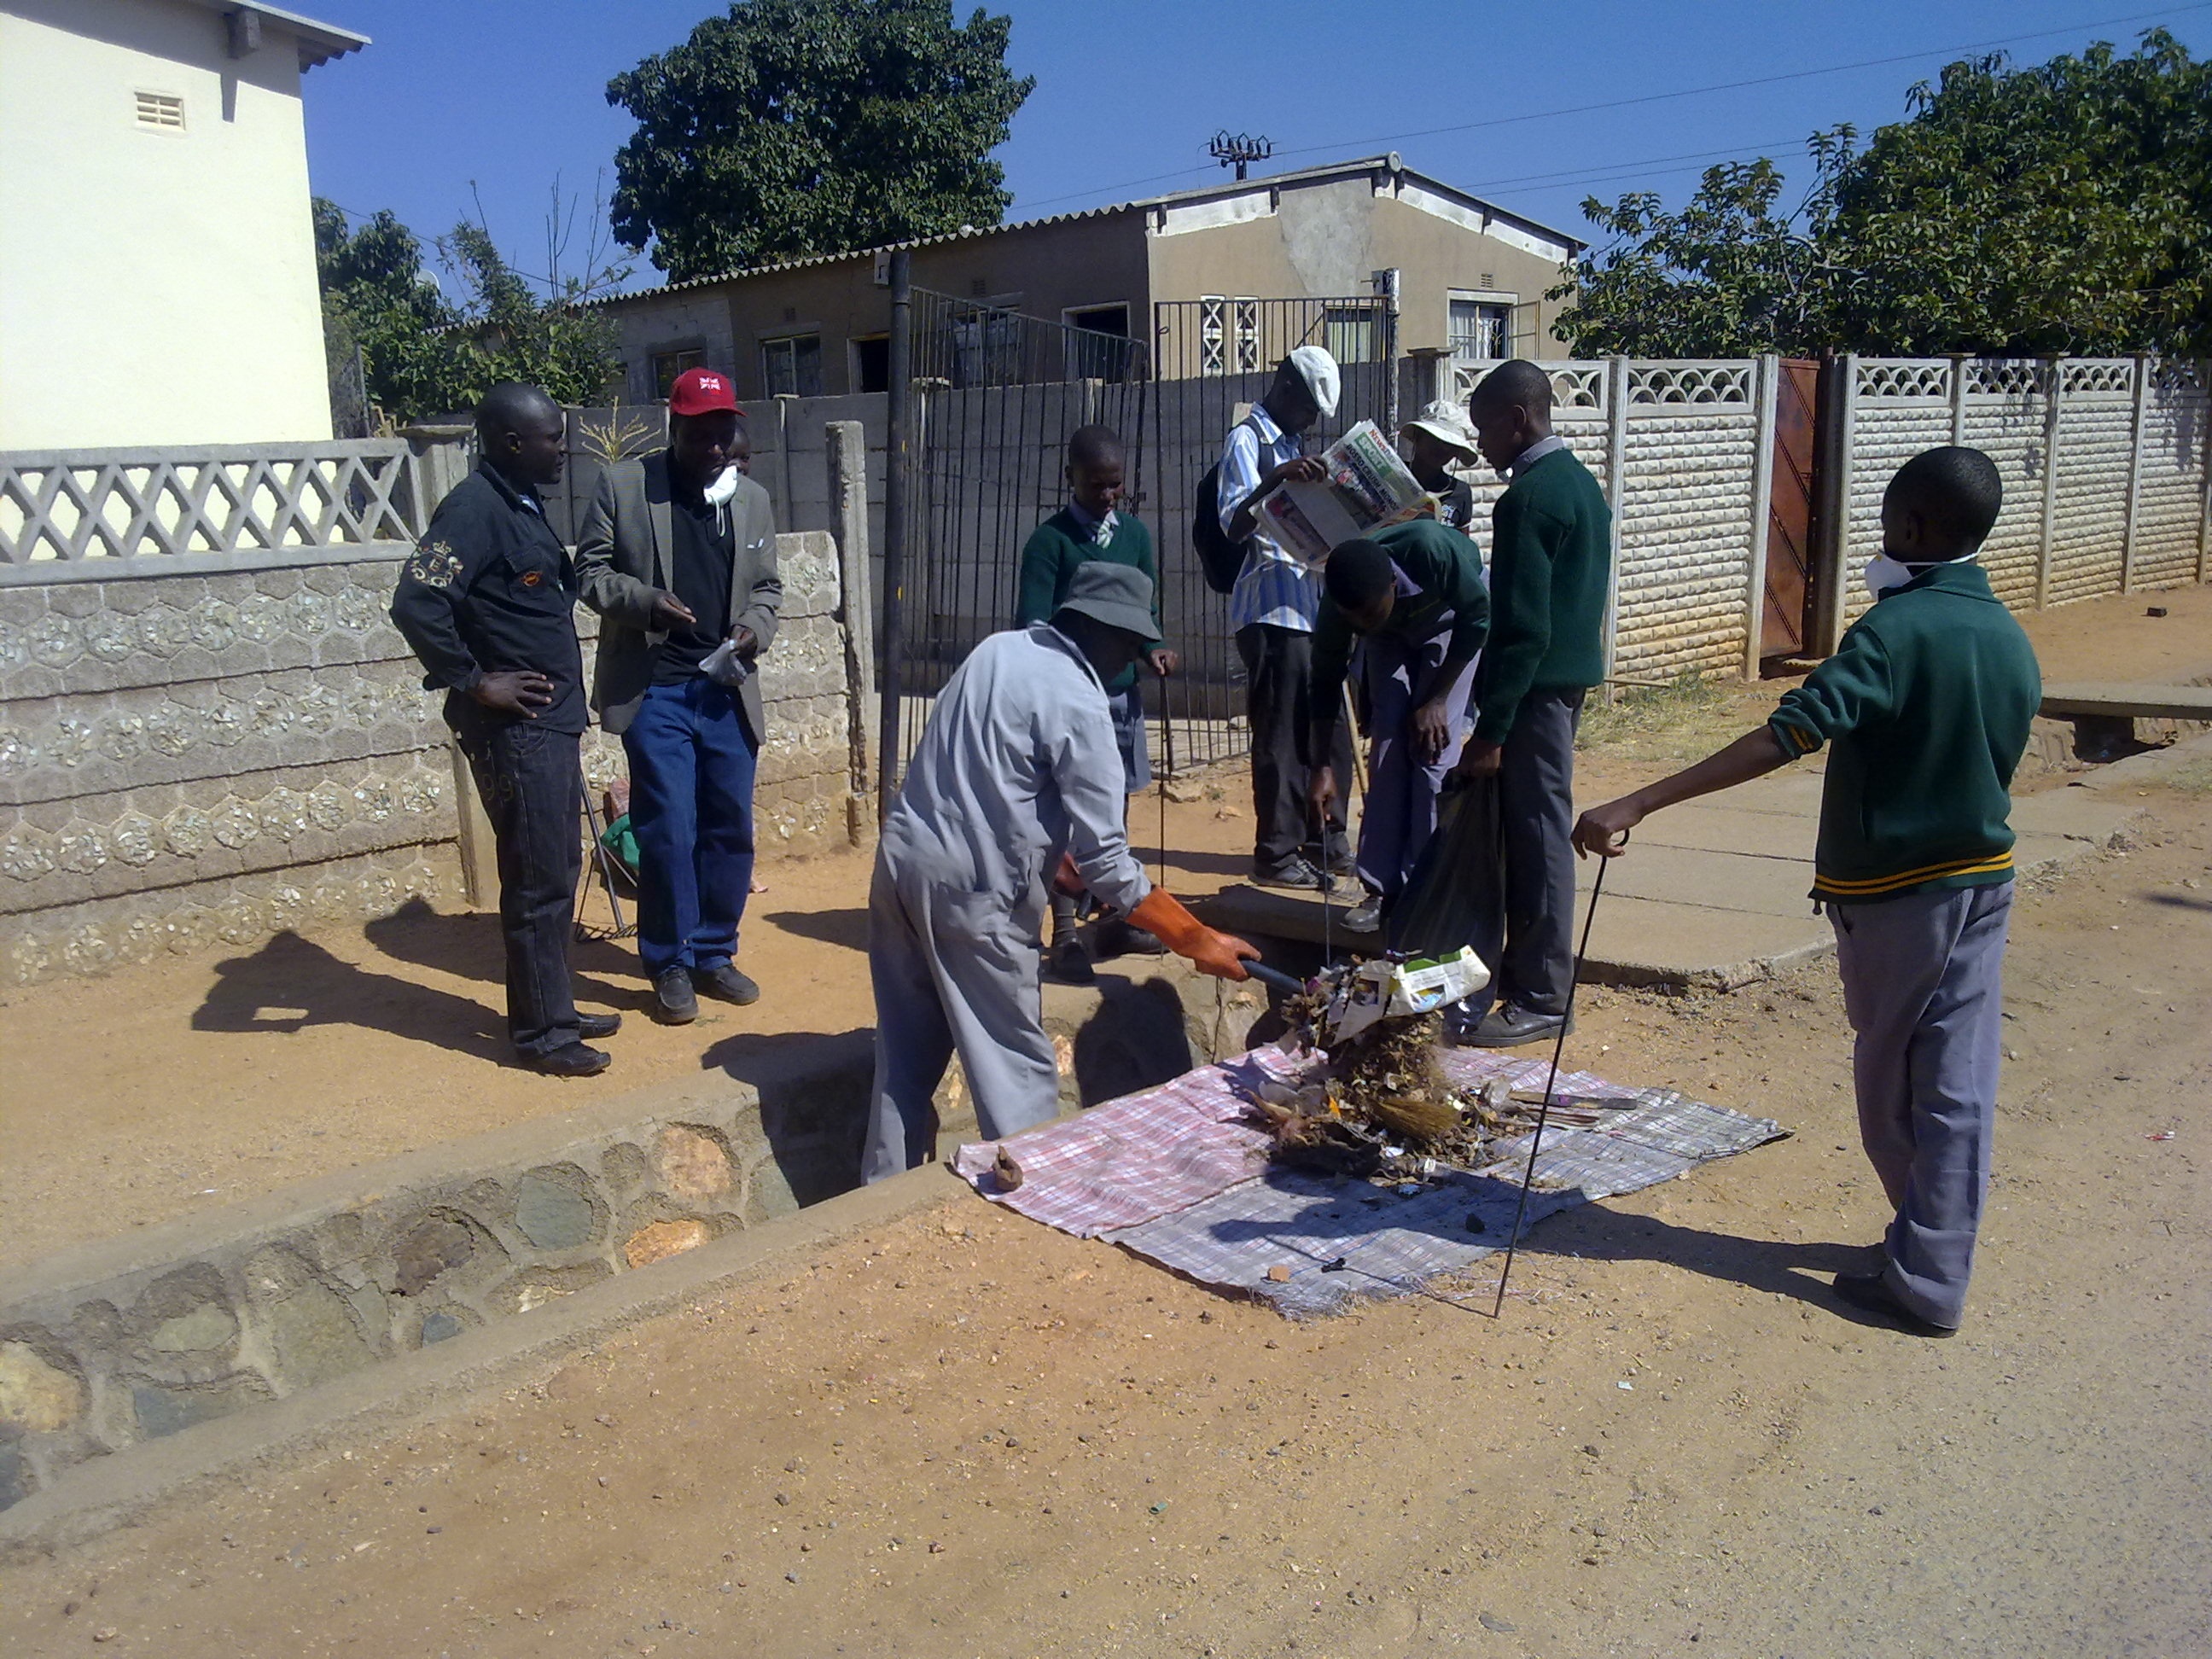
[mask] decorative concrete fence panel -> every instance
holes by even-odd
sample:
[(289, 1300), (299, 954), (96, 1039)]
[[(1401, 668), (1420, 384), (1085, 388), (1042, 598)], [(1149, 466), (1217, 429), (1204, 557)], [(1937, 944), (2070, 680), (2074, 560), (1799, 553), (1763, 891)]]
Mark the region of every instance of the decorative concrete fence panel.
[[(405, 441), (172, 456), (0, 456), (0, 980), (16, 984), (222, 947), (252, 948), (279, 931), (386, 917), (410, 898), (459, 902), (468, 889), (459, 855), (461, 809), (471, 784), (455, 758), (434, 694), (386, 616), (392, 587), (431, 501), (465, 472), (459, 433)], [(850, 842), (854, 714), (842, 544), (817, 529), (778, 538), (786, 588), (782, 629), (762, 670), (769, 724), (756, 798), (763, 845), (803, 851)], [(602, 787), (623, 772), (619, 744), (594, 729), (584, 744), (586, 779)], [(579, 610), (588, 677), (598, 619)]]

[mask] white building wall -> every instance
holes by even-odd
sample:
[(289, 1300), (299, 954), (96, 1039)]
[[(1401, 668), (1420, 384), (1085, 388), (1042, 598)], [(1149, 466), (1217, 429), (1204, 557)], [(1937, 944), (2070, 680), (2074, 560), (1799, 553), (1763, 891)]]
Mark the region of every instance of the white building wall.
[[(326, 441), (331, 427), (295, 41), (279, 21), (266, 20), (258, 51), (231, 59), (221, 14), (180, 0), (4, 0), (0, 4), (0, 449)], [(183, 130), (149, 128), (137, 116), (141, 90), (183, 99)]]

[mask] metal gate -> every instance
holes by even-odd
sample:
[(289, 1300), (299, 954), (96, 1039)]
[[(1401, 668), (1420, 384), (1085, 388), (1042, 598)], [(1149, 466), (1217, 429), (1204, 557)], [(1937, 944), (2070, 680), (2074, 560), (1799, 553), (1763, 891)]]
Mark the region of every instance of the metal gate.
[(941, 686), (981, 638), (1013, 625), (1020, 554), (1032, 530), (1066, 503), (1065, 447), (1068, 435), (1084, 424), (1105, 424), (1122, 434), (1127, 449), (1128, 511), (1143, 507), (1149, 356), (1143, 343), (913, 287), (904, 310), (908, 398), (903, 410), (906, 463), (897, 514), (887, 514), (886, 619), (880, 675), (886, 693), (880, 798), (886, 805)]
[(1156, 374), (1146, 443), (1150, 522), (1160, 562), (1164, 630), (1182, 658), (1182, 672), (1164, 688), (1170, 720), (1153, 738), (1155, 768), (1184, 769), (1237, 758), (1249, 750), (1243, 672), (1230, 626), (1226, 599), (1207, 587), (1190, 536), (1194, 502), (1202, 477), (1219, 460), (1224, 438), (1243, 411), (1264, 396), (1277, 364), (1292, 349), (1305, 343), (1326, 346), (1341, 366), (1342, 393), (1339, 409), (1308, 434), (1309, 449), (1317, 449), (1362, 419), (1371, 419), (1394, 434), (1397, 418), (1396, 301), (1385, 294), (1319, 299), (1213, 298), (1155, 303)]

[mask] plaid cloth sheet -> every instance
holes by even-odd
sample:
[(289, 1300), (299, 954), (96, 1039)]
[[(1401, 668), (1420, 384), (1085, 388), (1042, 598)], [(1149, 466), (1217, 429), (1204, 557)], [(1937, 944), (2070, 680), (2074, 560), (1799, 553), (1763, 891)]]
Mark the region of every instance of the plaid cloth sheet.
[[(996, 1145), (961, 1147), (954, 1166), (988, 1198), (1080, 1237), (1100, 1237), (1203, 1283), (1266, 1299), (1291, 1318), (1339, 1312), (1363, 1299), (1419, 1292), (1502, 1249), (1510, 1229), (1531, 1135), (1502, 1145), (1496, 1162), (1407, 1192), (1267, 1165), (1266, 1132), (1241, 1121), (1239, 1082), (1297, 1081), (1310, 1062), (1264, 1048), (1007, 1140), (1025, 1176), (1012, 1193), (1000, 1193), (990, 1172)], [(1669, 1089), (1632, 1090), (1584, 1073), (1562, 1073), (1559, 1092), (1626, 1103), (1619, 1115), (1599, 1127), (1547, 1127), (1523, 1229), (1559, 1211), (1675, 1178), (1702, 1164), (1786, 1135), (1780, 1124), (1693, 1100)], [(1503, 1073), (1518, 1088), (1541, 1088), (1549, 1063), (1469, 1048), (1443, 1054), (1447, 1077), (1467, 1086)]]

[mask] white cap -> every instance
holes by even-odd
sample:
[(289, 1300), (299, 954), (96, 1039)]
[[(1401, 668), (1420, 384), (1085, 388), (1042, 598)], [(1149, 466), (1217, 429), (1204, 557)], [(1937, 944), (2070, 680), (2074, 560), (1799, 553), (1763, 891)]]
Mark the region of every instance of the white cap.
[(1288, 355), (1288, 362), (1304, 383), (1322, 417), (1334, 416), (1340, 401), (1340, 378), (1338, 364), (1330, 353), (1320, 346), (1306, 345), (1296, 348)]
[(1480, 459), (1475, 434), (1459, 405), (1451, 401), (1440, 399), (1426, 405), (1419, 417), (1407, 422), (1401, 432), (1419, 428), (1445, 445), (1465, 454), (1471, 462)]

